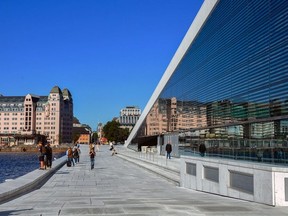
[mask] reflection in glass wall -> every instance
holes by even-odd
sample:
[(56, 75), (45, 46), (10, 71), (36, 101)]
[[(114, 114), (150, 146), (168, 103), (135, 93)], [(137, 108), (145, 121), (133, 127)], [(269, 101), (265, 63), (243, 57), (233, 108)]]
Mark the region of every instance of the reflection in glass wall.
[(287, 35), (288, 29), (288, 21), (287, 17), (288, 9), (288, 1), (240, 1), (220, 0), (208, 19), (182, 59), (170, 79), (165, 86), (158, 99), (151, 109), (138, 133), (136, 138), (154, 136), (177, 132), (179, 136), (179, 155), (199, 155), (199, 146), (203, 143), (206, 147), (205, 156), (229, 158), (239, 160), (244, 160), (273, 163), (288, 163), (288, 157), (287, 141), (288, 135), (288, 39)]

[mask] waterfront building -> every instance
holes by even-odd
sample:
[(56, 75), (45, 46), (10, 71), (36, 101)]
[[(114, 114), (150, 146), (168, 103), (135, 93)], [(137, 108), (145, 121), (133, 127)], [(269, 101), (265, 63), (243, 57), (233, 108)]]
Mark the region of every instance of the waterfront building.
[(125, 108), (121, 109), (120, 114), (118, 121), (119, 121), (121, 129), (122, 128), (128, 128), (130, 132), (138, 120), (141, 114), (141, 110), (136, 106), (126, 106)]
[(88, 144), (88, 146), (91, 142), (91, 137), (92, 131), (88, 128), (84, 126), (80, 125), (75, 125), (74, 123), (73, 130), (74, 137), (75, 136), (78, 138), (75, 140), (73, 140), (75, 144)]
[[(138, 121), (127, 140), (126, 144), (129, 148), (140, 149), (138, 145), (157, 145), (161, 154), (166, 154), (162, 147), (170, 141), (173, 145), (173, 156), (181, 158), (181, 185), (185, 187), (248, 200), (274, 205), (288, 205), (288, 84), (288, 18), (288, 1), (254, 0), (256, 1), (205, 0), (197, 15), (167, 68)], [(204, 157), (199, 157), (199, 147), (203, 143), (207, 149)]]
[(66, 89), (61, 90), (58, 86), (54, 86), (51, 90), (48, 96), (40, 96), (32, 94), (28, 94), (25, 96), (0, 96), (0, 145), (16, 145), (23, 144), (30, 145), (35, 144), (40, 140), (46, 139), (52, 145), (58, 145), (62, 143), (72, 143), (73, 109), (73, 100), (70, 91)]

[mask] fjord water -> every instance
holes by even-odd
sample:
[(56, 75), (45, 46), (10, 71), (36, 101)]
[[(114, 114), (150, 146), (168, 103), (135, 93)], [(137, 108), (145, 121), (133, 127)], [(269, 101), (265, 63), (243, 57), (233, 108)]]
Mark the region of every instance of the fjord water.
[[(15, 179), (39, 168), (39, 163), (37, 153), (33, 152), (10, 152), (6, 153), (0, 153), (0, 183), (6, 182), (4, 181), (7, 180)], [(66, 153), (55, 153), (54, 155), (53, 153), (53, 158), (58, 158), (64, 155)], [(52, 165), (53, 167), (53, 163), (52, 161)]]

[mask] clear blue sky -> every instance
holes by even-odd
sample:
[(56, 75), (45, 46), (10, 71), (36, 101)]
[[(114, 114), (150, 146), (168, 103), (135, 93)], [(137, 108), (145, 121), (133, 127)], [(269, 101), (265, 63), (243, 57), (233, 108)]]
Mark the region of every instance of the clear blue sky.
[(90, 125), (94, 130), (98, 122), (106, 123), (119, 115), (120, 109), (130, 105), (135, 105), (143, 110), (198, 11), (204, 0), (24, 0), (0, 0), (0, 94), (7, 96), (24, 96), (30, 93), (38, 95), (48, 95), (53, 86), (58, 85), (61, 89), (68, 88), (73, 96), (74, 104), (74, 114), (81, 122)]

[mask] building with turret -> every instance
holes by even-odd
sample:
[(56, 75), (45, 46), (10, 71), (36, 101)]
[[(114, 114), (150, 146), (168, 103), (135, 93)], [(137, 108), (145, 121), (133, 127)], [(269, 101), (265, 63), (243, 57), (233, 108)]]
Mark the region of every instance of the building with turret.
[(58, 145), (62, 143), (72, 143), (73, 115), (73, 100), (70, 91), (66, 89), (61, 90), (58, 86), (54, 86), (51, 90), (48, 96), (40, 96), (32, 94), (28, 94), (25, 96), (0, 96), (0, 145), (16, 145), (23, 144), (30, 145), (35, 144), (40, 140), (44, 140), (50, 142), (51, 145)]

